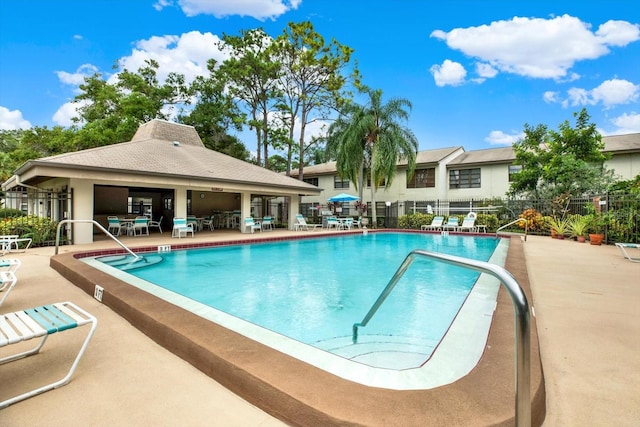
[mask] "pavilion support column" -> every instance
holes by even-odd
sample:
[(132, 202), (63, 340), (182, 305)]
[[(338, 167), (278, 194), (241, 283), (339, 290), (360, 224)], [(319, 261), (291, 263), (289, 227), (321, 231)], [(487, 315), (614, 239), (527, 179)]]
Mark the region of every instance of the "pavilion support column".
[(288, 230), (294, 230), (294, 225), (296, 222), (296, 216), (299, 212), (300, 203), (301, 197), (300, 195), (289, 196), (288, 220)]
[(244, 226), (244, 218), (250, 217), (252, 213), (251, 212), (251, 193), (240, 193), (240, 204), (241, 204), (240, 208), (241, 212), (240, 217), (240, 231), (243, 233), (249, 233), (252, 231)]
[[(70, 186), (73, 191), (73, 197), (72, 201), (73, 205), (73, 217), (69, 219), (84, 220), (94, 220), (94, 187), (93, 182), (81, 179), (70, 179)], [(90, 223), (72, 223), (72, 232), (73, 244), (82, 244), (93, 243), (93, 230), (94, 226)]]

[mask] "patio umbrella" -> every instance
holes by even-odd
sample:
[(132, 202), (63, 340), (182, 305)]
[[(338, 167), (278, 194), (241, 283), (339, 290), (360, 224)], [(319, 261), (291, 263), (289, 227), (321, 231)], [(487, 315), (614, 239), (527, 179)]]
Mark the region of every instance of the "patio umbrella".
[(348, 202), (352, 201), (359, 200), (359, 197), (357, 196), (350, 195), (345, 193), (341, 193), (328, 199), (329, 202)]

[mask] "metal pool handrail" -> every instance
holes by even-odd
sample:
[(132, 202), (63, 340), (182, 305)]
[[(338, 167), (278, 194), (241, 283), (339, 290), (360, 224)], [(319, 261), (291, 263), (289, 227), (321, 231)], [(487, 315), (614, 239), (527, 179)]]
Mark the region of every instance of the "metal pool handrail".
[(515, 418), (517, 427), (531, 427), (531, 411), (530, 388), (531, 377), (530, 354), (530, 322), (528, 301), (524, 292), (516, 280), (507, 270), (500, 266), (486, 262), (451, 255), (419, 250), (413, 250), (405, 259), (392, 278), (361, 322), (353, 324), (353, 342), (357, 343), (358, 327), (365, 326), (394, 288), (400, 279), (417, 256), (433, 258), (437, 261), (489, 274), (498, 279), (507, 290), (514, 306), (515, 324), (515, 352), (516, 366), (515, 371), (516, 385)]
[(524, 240), (526, 241), (527, 236), (528, 232), (528, 221), (523, 218), (519, 218), (515, 220), (498, 228), (496, 231), (496, 239), (498, 236), (498, 232), (503, 229), (518, 222), (523, 221), (525, 222), (525, 229)]
[(104, 232), (108, 236), (112, 238), (117, 243), (125, 250), (137, 260), (141, 257), (137, 255), (133, 252), (127, 247), (118, 239), (109, 232), (100, 224), (96, 220), (67, 219), (61, 220), (58, 224), (56, 234), (55, 255), (57, 255), (59, 247), (60, 233), (61, 225), (65, 223), (92, 223)]

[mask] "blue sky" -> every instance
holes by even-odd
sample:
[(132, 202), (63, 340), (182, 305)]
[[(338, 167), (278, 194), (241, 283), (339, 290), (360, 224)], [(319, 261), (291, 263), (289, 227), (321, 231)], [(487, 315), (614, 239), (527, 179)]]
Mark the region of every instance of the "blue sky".
[[(567, 119), (573, 124), (573, 113), (585, 107), (603, 135), (640, 133), (640, 9), (629, 0), (591, 1), (556, 1), (302, 0), (4, 0), (0, 1), (0, 130), (59, 125), (68, 126), (74, 113), (70, 104), (83, 77), (98, 72), (113, 79), (115, 63), (135, 71), (150, 57), (161, 62), (160, 78), (172, 71), (185, 74), (189, 80), (206, 70), (207, 58), (223, 58), (214, 45), (223, 33), (237, 35), (239, 31), (260, 27), (275, 37), (291, 22), (310, 20), (319, 34), (353, 48), (365, 85), (383, 90), (383, 100), (400, 96), (414, 104), (408, 125), (418, 137), (421, 150), (459, 145), (471, 150), (510, 145), (521, 136), (525, 124), (546, 124), (551, 130)], [(256, 150), (252, 134), (244, 132), (239, 135), (249, 149)]]

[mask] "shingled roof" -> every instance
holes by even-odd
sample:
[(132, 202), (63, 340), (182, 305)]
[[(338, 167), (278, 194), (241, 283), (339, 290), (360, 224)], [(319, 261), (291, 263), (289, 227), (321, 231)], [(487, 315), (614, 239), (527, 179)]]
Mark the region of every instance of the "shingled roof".
[(215, 151), (206, 148), (193, 127), (155, 119), (141, 126), (131, 141), (122, 143), (42, 158), (28, 162), (15, 172), (21, 174), (37, 165), (60, 168), (110, 171), (138, 175), (152, 175), (173, 176), (177, 178), (195, 179), (252, 185), (258, 185), (262, 187), (282, 187), (299, 190), (301, 194), (316, 194), (320, 191), (317, 187)]

